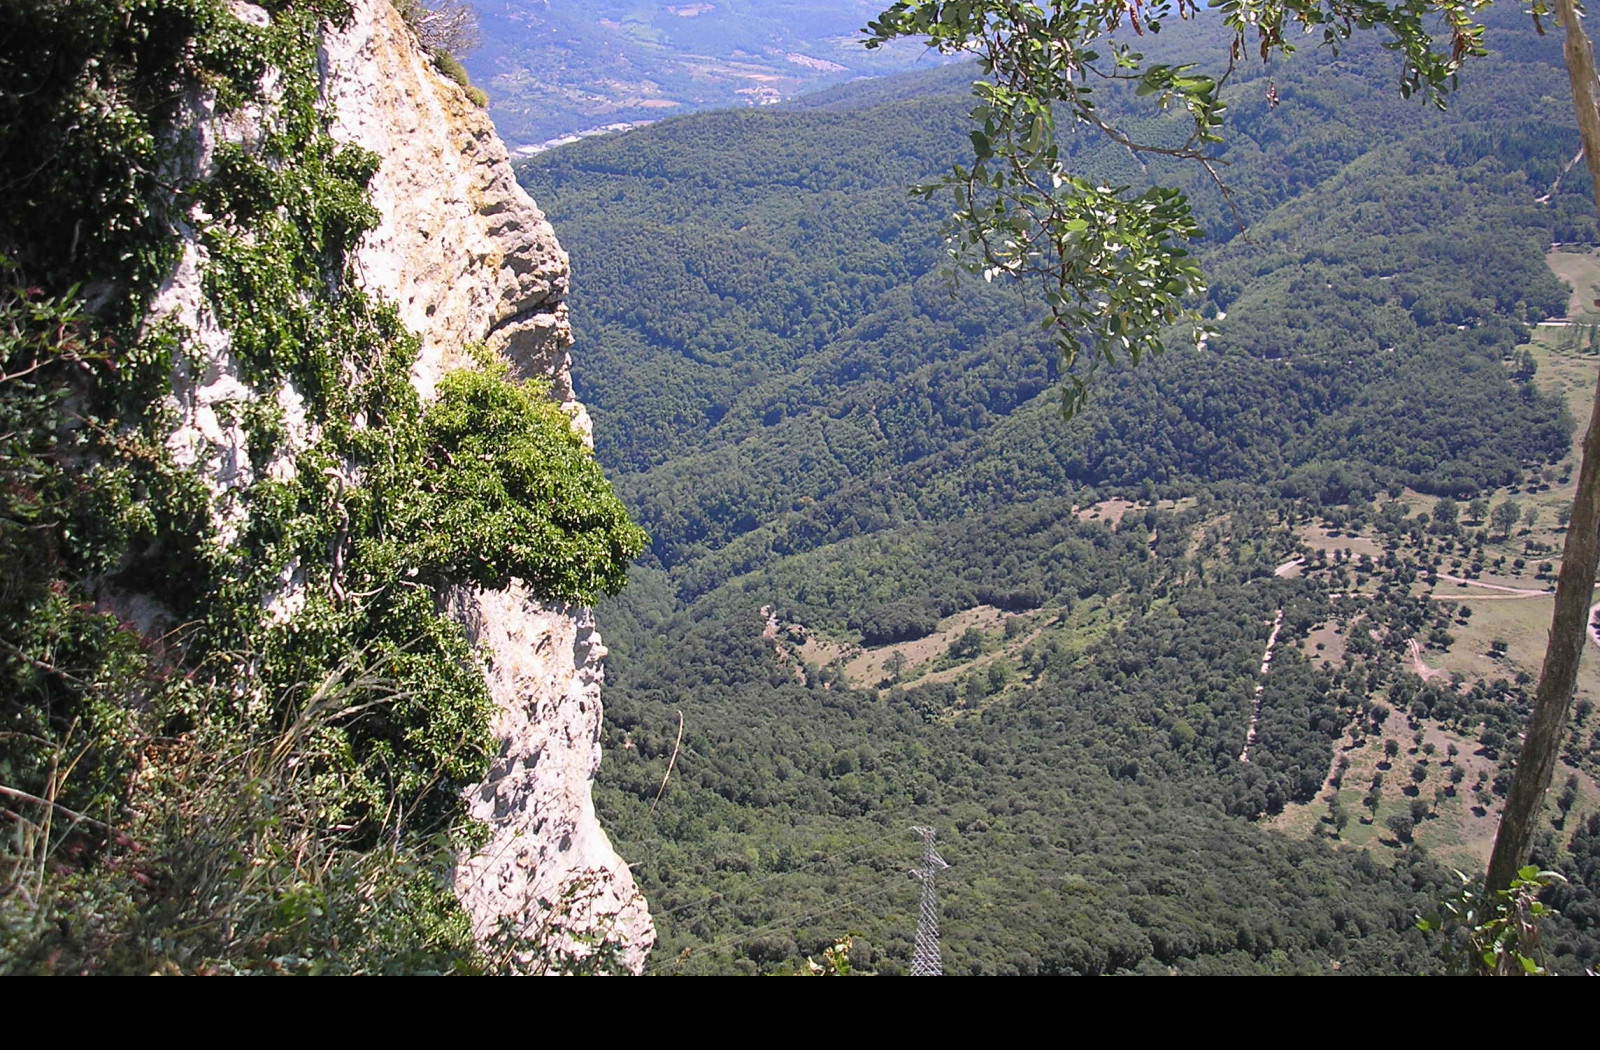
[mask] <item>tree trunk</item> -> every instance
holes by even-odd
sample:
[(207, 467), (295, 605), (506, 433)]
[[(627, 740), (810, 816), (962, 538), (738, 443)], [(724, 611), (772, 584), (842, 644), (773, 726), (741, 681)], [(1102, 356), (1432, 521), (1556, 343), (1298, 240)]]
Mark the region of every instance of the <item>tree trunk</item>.
[[(1597, 384), (1594, 407), (1583, 444), (1581, 465), (1555, 598), (1555, 610), (1532, 717), (1503, 812), (1489, 866), (1486, 888), (1492, 893), (1507, 888), (1528, 859), (1544, 796), (1552, 781), (1588, 629), (1588, 610), (1592, 601), (1600, 543), (1600, 388)], [(1564, 29), (1564, 50), (1586, 164), (1595, 187), (1595, 199), (1600, 203), (1600, 110), (1596, 103), (1597, 80), (1592, 43), (1584, 31), (1573, 0), (1556, 0), (1555, 11)]]

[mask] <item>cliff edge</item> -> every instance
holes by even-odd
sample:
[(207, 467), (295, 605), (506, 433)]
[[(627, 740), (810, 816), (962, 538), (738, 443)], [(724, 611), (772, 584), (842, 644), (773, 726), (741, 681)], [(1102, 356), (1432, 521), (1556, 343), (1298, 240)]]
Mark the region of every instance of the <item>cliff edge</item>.
[[(420, 345), (409, 375), (424, 405), (436, 397), (442, 377), (482, 361), (484, 349), (508, 365), (512, 378), (541, 380), (586, 444), (591, 444), (589, 417), (573, 392), (569, 370), (568, 259), (543, 214), (517, 183), (490, 119), (459, 85), (439, 74), (389, 0), (355, 0), (349, 19), (335, 29), (324, 25), (317, 57), (322, 108), (333, 139), (371, 153), (379, 162), (366, 187), (376, 219), (348, 255), (357, 285), (376, 301), (391, 304)], [(523, 581), (504, 587), (438, 586), (436, 602), (465, 632), (493, 700), (491, 765), (485, 778), (466, 793), (470, 814), (489, 826), (488, 842), (460, 860), (453, 882), (477, 940), (513, 968), (546, 971), (589, 958), (598, 942), (613, 964), (637, 973), (655, 937), (646, 904), (596, 819), (590, 788), (599, 766), (603, 646), (589, 607), (539, 600)], [(173, 321), (192, 337), (195, 356), (179, 365), (170, 400), (176, 423), (166, 443), (175, 461), (205, 479), (217, 532), (229, 542), (248, 526), (247, 497), (263, 472), (252, 453), (252, 435), (234, 406), (261, 395), (250, 380), (227, 317), (220, 316), (206, 281), (211, 263), (200, 216), (181, 228), (181, 257), (144, 319), (146, 332)], [(208, 98), (197, 94), (188, 104), (194, 164), (201, 179), (215, 177), (216, 155), (230, 145), (248, 148), (262, 135), (260, 107), (218, 116)], [(291, 379), (276, 393), (287, 437), (264, 473), (286, 481), (302, 474), (298, 459), (326, 430)], [(274, 617), (285, 621), (303, 610), (311, 591), (304, 561), (295, 561), (267, 598)], [(141, 595), (122, 594), (114, 601), (120, 615), (154, 634), (164, 611)], [(323, 468), (341, 492), (363, 482), (362, 471), (347, 464)], [(265, 11), (236, 1), (231, 13), (251, 25), (269, 25)]]
[[(458, 85), (438, 74), (388, 0), (357, 0), (350, 25), (325, 37), (322, 50), (324, 93), (335, 115), (334, 136), (377, 153), (382, 162), (368, 186), (382, 220), (357, 247), (354, 262), (368, 291), (396, 304), (402, 320), (423, 342), (412, 380), (424, 398), (430, 397), (441, 374), (469, 362), (466, 348), (481, 343), (509, 362), (517, 376), (543, 379), (586, 438), (589, 418), (574, 395), (569, 372), (568, 260), (546, 218), (515, 180), (507, 152), (487, 115)], [(599, 767), (603, 646), (589, 608), (538, 602), (520, 582), (505, 590), (453, 587), (440, 598), (481, 656), (496, 712), (492, 730), (499, 746), (487, 777), (470, 792), (471, 813), (493, 829), (488, 842), (459, 865), (455, 887), (481, 941), (497, 935), (536, 940), (559, 952), (585, 952), (576, 938), (602, 937), (627, 969), (639, 970), (655, 936), (646, 905), (595, 816), (590, 785)]]

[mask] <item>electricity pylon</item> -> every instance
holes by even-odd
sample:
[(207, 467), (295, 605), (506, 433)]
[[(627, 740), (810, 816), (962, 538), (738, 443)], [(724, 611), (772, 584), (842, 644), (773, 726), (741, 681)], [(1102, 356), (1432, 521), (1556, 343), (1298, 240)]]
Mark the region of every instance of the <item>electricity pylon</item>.
[(943, 976), (938, 923), (938, 910), (935, 886), (936, 872), (949, 866), (935, 851), (934, 844), (937, 829), (927, 826), (914, 826), (910, 829), (923, 837), (924, 850), (922, 867), (909, 873), (921, 881), (918, 922), (911, 968), (912, 976)]

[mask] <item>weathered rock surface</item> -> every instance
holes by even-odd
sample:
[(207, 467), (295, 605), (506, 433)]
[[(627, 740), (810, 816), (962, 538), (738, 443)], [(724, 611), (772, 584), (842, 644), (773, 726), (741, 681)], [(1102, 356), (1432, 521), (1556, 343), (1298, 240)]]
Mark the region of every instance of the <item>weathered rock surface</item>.
[(599, 731), (602, 644), (589, 609), (538, 606), (520, 588), (495, 593), (462, 588), (448, 595), (448, 612), (466, 626), (470, 641), (488, 655), (487, 675), (491, 691), (501, 702), (493, 728), (501, 746), (488, 776), (471, 797), (472, 814), (494, 829), (492, 841), (458, 868), (457, 889), (482, 940), (495, 933), (503, 917), (508, 933), (550, 943), (556, 952), (585, 953), (574, 934), (599, 935), (616, 950), (623, 966), (636, 971), (642, 966), (653, 931), (641, 898), (595, 817), (590, 788), (600, 760)]
[(469, 362), (462, 348), (481, 341), (510, 360), (519, 375), (549, 380), (554, 398), (581, 413), (572, 391), (567, 353), (572, 341), (565, 303), (569, 262), (545, 217), (516, 182), (506, 150), (487, 115), (457, 85), (438, 74), (387, 1), (362, 0), (348, 29), (325, 40), (325, 94), (335, 114), (335, 136), (379, 153), (384, 163), (371, 184), (373, 202), (384, 217), (379, 227), (365, 238), (356, 263), (368, 286), (395, 301), (406, 324), (423, 338), (423, 349), (413, 376), (426, 398), (443, 372)]
[[(356, 264), (369, 290), (393, 302), (424, 346), (413, 379), (425, 398), (445, 371), (469, 363), (463, 347), (482, 342), (509, 360), (519, 376), (546, 378), (582, 433), (588, 434), (588, 417), (573, 395), (566, 354), (572, 341), (565, 303), (569, 262), (543, 214), (515, 181), (507, 152), (486, 115), (459, 86), (437, 74), (387, 0), (357, 0), (352, 24), (324, 41), (325, 94), (336, 115), (334, 134), (383, 157), (370, 188), (383, 220), (358, 249)], [(489, 843), (457, 869), (457, 890), (481, 937), (502, 933), (547, 940), (557, 954), (589, 951), (574, 935), (603, 935), (627, 969), (639, 969), (655, 935), (644, 900), (595, 818), (590, 785), (598, 768), (603, 646), (588, 609), (545, 606), (517, 587), (501, 592), (459, 589), (443, 599), (485, 658), (500, 750), (486, 780), (470, 793), (473, 813), (493, 828)]]
[[(438, 74), (388, 0), (356, 0), (351, 24), (321, 42), (323, 89), (336, 137), (372, 150), (383, 159), (370, 188), (383, 222), (359, 246), (354, 263), (368, 291), (393, 303), (423, 345), (412, 379), (422, 397), (430, 397), (444, 372), (473, 363), (467, 347), (482, 343), (508, 360), (518, 376), (544, 379), (587, 439), (590, 420), (571, 388), (568, 352), (572, 339), (565, 303), (569, 261), (543, 214), (515, 181), (506, 151), (486, 114), (453, 82)], [(468, 793), (472, 813), (492, 827), (488, 845), (459, 864), (455, 886), (481, 939), (529, 937), (548, 946), (550, 961), (520, 953), (528, 970), (590, 954), (597, 934), (625, 969), (639, 970), (655, 936), (646, 904), (595, 818), (590, 786), (598, 768), (603, 646), (588, 609), (545, 605), (515, 586), (499, 593), (461, 588), (439, 598), (480, 651), (497, 712), (493, 729), (501, 746), (486, 780)], [(175, 429), (168, 443), (176, 460), (206, 478), (224, 541), (243, 513), (229, 495), (253, 481), (245, 431), (224, 406), (251, 395), (230, 352), (230, 339), (203, 295), (204, 250), (192, 235), (148, 316), (151, 324), (171, 318), (191, 333), (195, 363), (182, 365), (174, 383)], [(205, 99), (189, 101), (197, 173), (206, 173), (214, 146), (254, 135), (249, 113), (220, 121)], [(291, 386), (280, 395), (288, 429), (287, 454), (267, 468), (275, 476), (294, 472), (293, 455), (317, 437)], [(269, 606), (287, 616), (304, 601), (299, 578), (291, 572)], [(119, 597), (127, 615), (157, 623), (163, 614)], [(265, 20), (265, 11), (236, 0), (232, 10), (246, 20)]]

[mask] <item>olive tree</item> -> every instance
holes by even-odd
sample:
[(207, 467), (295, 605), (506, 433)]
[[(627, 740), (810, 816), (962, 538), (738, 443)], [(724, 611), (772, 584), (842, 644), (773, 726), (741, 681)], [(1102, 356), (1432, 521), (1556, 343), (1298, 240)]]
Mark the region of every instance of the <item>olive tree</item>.
[(1508, 499), (1496, 505), (1491, 513), (1491, 521), (1494, 527), (1504, 536), (1508, 537), (1515, 526), (1521, 515), (1521, 509), (1517, 503)]

